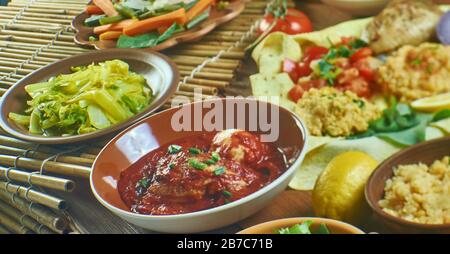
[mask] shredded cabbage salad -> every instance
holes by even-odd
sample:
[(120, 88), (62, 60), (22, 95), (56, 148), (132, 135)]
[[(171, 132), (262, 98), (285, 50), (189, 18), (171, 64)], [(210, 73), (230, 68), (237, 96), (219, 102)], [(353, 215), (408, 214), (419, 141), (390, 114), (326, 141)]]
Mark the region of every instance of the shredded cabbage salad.
[(48, 136), (63, 136), (89, 133), (124, 121), (142, 111), (150, 102), (153, 98), (153, 93), (143, 76), (130, 71), (127, 63), (120, 60), (113, 60), (96, 64), (92, 64), (87, 66), (71, 67), (73, 73), (60, 75), (51, 78), (46, 82), (31, 84), (26, 86), (25, 90), (31, 98), (27, 103), (28, 107), (23, 114), (9, 113), (9, 118), (18, 124), (27, 127), (30, 133)]

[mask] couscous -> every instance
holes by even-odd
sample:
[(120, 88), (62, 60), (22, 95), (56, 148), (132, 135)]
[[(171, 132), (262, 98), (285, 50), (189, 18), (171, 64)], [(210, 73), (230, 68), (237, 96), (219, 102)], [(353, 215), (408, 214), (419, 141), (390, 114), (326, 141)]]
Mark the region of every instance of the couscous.
[(430, 166), (421, 163), (408, 165), (400, 165), (394, 171), (394, 176), (386, 182), (384, 199), (379, 201), (380, 207), (386, 212), (394, 216), (414, 222), (428, 224), (443, 224), (450, 223), (450, 157), (448, 156), (436, 161)]
[(378, 108), (370, 102), (349, 91), (341, 91), (331, 87), (325, 87), (320, 89), (311, 89), (304, 94), (303, 98), (298, 101), (296, 111), (305, 122), (311, 135), (318, 136), (347, 136), (366, 131), (369, 126), (369, 122), (376, 119), (380, 116), (380, 112)]

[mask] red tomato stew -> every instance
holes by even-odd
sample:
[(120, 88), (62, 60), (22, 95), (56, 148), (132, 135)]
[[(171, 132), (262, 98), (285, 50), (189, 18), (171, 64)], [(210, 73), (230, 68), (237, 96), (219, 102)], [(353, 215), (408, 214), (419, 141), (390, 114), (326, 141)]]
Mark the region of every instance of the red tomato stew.
[(171, 215), (187, 213), (203, 210), (219, 206), (235, 201), (253, 193), (262, 188), (277, 178), (286, 171), (287, 167), (284, 154), (274, 144), (261, 142), (258, 135), (250, 132), (228, 130), (223, 132), (213, 133), (205, 133), (177, 140), (152, 151), (121, 173), (118, 185), (119, 194), (126, 205), (135, 213), (154, 215)]

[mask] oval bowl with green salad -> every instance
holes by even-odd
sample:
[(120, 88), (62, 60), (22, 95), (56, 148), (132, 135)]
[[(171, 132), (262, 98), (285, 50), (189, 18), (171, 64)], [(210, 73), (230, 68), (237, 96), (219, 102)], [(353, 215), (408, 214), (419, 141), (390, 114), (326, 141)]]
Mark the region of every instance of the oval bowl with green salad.
[(179, 80), (179, 73), (175, 64), (166, 57), (156, 52), (127, 49), (111, 49), (86, 53), (71, 57), (42, 68), (20, 80), (3, 95), (0, 102), (0, 127), (10, 134), (21, 139), (41, 144), (55, 144), (74, 143), (99, 138), (116, 132), (149, 115), (165, 103), (176, 90)]

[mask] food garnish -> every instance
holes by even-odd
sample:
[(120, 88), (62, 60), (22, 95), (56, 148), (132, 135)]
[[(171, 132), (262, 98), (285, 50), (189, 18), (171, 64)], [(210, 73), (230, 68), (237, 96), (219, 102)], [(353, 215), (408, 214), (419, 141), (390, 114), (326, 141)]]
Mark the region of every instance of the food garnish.
[(450, 93), (443, 93), (445, 94), (440, 94), (433, 96), (420, 99), (416, 100), (411, 103), (411, 107), (415, 109), (420, 111), (431, 112), (435, 112), (446, 109), (450, 110)]
[(384, 198), (378, 202), (380, 207), (386, 212), (392, 215), (412, 222), (430, 224), (441, 224), (450, 223), (450, 157), (447, 156), (439, 160), (434, 161), (430, 166), (421, 163), (417, 164), (400, 165), (394, 169), (394, 176), (386, 181)]
[(330, 232), (328, 228), (325, 224), (320, 224), (317, 230), (312, 232), (311, 227), (313, 223), (310, 219), (299, 224), (296, 224), (290, 227), (282, 228), (276, 230), (277, 235), (278, 234), (330, 234)]
[(120, 123), (144, 110), (153, 98), (151, 89), (143, 76), (130, 71), (127, 63), (119, 60), (113, 60), (87, 66), (72, 67), (72, 74), (63, 74), (50, 78), (48, 81), (25, 86), (25, 90), (31, 98), (27, 103), (29, 107), (21, 114), (11, 112), (8, 117), (17, 123), (26, 127), (30, 133), (48, 136), (74, 135), (87, 133), (106, 128), (115, 124)]
[[(237, 130), (231, 133), (227, 130), (220, 132), (209, 132), (186, 137), (175, 141), (150, 152), (121, 173), (118, 183), (119, 194), (131, 211), (142, 214), (161, 215), (181, 214), (203, 210), (223, 205), (245, 197), (259, 190), (280, 176), (287, 169), (282, 152), (273, 143), (264, 143), (259, 140), (259, 135), (241, 130)], [(234, 149), (241, 149), (246, 159), (242, 160), (232, 157)], [(227, 136), (229, 139), (217, 142), (219, 137)], [(209, 160), (215, 163), (210, 165), (204, 161)], [(182, 151), (195, 150), (194, 154)], [(197, 149), (201, 150), (201, 153), (197, 153)]]
[(348, 222), (357, 225), (363, 222), (369, 213), (369, 209), (365, 201), (364, 194), (364, 189), (367, 181), (378, 164), (378, 162), (370, 156), (362, 152), (356, 151), (352, 151), (342, 153), (332, 159), (325, 169), (320, 175), (316, 182), (313, 192), (312, 198), (313, 208), (316, 216), (325, 217)]

